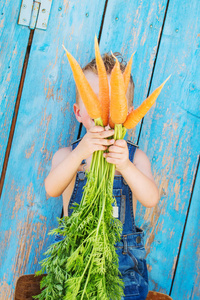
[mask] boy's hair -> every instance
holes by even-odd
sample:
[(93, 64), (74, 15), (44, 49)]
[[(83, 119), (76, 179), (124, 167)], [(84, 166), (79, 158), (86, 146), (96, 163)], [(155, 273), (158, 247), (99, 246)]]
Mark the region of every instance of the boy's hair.
[[(102, 56), (102, 57), (106, 70), (107, 74), (111, 74), (111, 72), (115, 64), (115, 59), (112, 54), (106, 53)], [(135, 86), (133, 80), (132, 75), (130, 75), (130, 85), (129, 85), (127, 93), (128, 107), (130, 107), (133, 105), (134, 91)], [(98, 75), (98, 72), (96, 63), (96, 59), (95, 58), (90, 62), (86, 65), (86, 66), (82, 68), (83, 72), (88, 71), (90, 71), (97, 75)], [(127, 64), (124, 60), (122, 56), (119, 52), (115, 52), (114, 54), (117, 58), (118, 59), (120, 64), (120, 68), (123, 74)], [(78, 103), (79, 94), (76, 86), (76, 102)]]

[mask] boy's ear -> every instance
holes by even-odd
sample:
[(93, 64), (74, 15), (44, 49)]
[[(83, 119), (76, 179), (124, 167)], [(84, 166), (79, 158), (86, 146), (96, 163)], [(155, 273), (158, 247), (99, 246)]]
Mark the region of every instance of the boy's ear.
[(81, 117), (79, 105), (76, 103), (74, 103), (73, 106), (74, 113), (76, 117), (77, 121), (81, 123), (82, 122), (82, 118)]

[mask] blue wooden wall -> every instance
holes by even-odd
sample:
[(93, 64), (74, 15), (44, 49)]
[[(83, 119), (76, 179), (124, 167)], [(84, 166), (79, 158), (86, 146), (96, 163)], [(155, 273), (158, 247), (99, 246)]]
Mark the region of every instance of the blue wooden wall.
[(200, 149), (200, 56), (200, 9), (199, 0), (188, 1), (184, 0), (148, 0), (138, 1), (109, 0), (83, 1), (79, 0), (53, 1), (47, 30), (33, 30), (17, 24), (21, 1), (2, 0), (0, 4), (0, 64), (1, 68), (0, 79), (1, 88), (0, 115), (0, 168), (2, 173), (1, 182), (0, 223), (0, 299), (9, 300), (13, 298), (16, 280), (20, 275), (33, 273), (40, 268), (39, 263), (52, 240), (47, 233), (57, 225), (56, 217), (60, 217), (62, 212), (62, 198), (49, 198), (45, 191), (44, 179), (50, 171), (52, 155), (60, 148), (67, 146), (77, 137), (79, 129), (72, 112), (72, 106), (75, 100), (75, 84), (62, 44), (70, 51), (82, 66), (89, 62), (94, 56), (94, 37), (96, 33), (100, 42), (100, 51), (120, 51), (127, 61), (134, 51), (132, 74), (135, 84), (134, 106), (136, 107), (158, 86), (172, 73), (171, 79), (166, 84), (155, 105), (135, 129), (129, 132), (129, 136), (148, 156), (152, 164), (152, 171), (160, 191), (160, 202), (155, 208), (146, 208), (137, 203), (136, 223), (145, 230), (145, 236), (150, 285), (150, 289), (169, 294), (174, 300), (187, 299), (200, 300), (200, 187), (199, 159)]

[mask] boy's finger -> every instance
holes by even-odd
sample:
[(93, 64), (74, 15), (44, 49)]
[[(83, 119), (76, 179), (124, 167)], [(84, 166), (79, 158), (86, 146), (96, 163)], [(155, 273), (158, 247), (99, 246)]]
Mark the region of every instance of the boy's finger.
[(94, 144), (101, 145), (109, 146), (113, 144), (115, 141), (114, 139), (108, 140), (110, 139), (95, 139), (93, 140)]
[(90, 132), (95, 134), (96, 133), (101, 135), (98, 137), (104, 137), (102, 138), (106, 137), (109, 137), (113, 135), (114, 135), (114, 130), (105, 130), (104, 127), (100, 126), (95, 126), (93, 127), (89, 130)]
[(104, 131), (104, 128), (101, 126), (93, 126), (95, 127), (91, 127), (89, 131), (93, 133), (100, 132)]
[(113, 164), (117, 165), (119, 162), (119, 160), (114, 158), (107, 157), (106, 160), (107, 162)]
[(121, 157), (120, 153), (116, 153), (112, 152), (114, 153), (104, 153), (103, 156), (107, 158), (112, 158), (119, 159), (120, 161)]
[(123, 151), (122, 147), (116, 146), (115, 145), (115, 144), (109, 147), (109, 152), (116, 153), (123, 153)]
[(117, 140), (115, 141), (115, 145), (119, 147), (124, 147), (122, 148), (127, 147), (127, 144), (125, 140), (121, 139), (122, 140)]
[(103, 138), (101, 139), (109, 137), (113, 135), (114, 135), (114, 130), (107, 131), (103, 130), (105, 131), (97, 132), (92, 132), (93, 138)]
[(106, 146), (102, 145), (95, 145), (94, 151), (102, 150), (104, 151), (108, 148)]
[(109, 137), (113, 135), (114, 135), (114, 130), (106, 130), (102, 132), (101, 131), (100, 136), (106, 138), (104, 137)]

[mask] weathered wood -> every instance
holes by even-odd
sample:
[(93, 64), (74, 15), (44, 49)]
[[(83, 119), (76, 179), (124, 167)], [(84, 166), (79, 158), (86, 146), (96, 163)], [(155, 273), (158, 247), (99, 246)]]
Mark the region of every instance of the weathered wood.
[[(143, 1), (139, 3), (135, 1), (129, 2), (129, 5), (124, 5), (124, 1), (118, 1), (117, 6), (115, 1), (109, 1), (106, 13), (100, 46), (101, 53), (112, 50), (114, 52), (121, 52), (127, 61), (135, 50), (136, 52), (133, 58), (132, 73), (133, 79), (135, 84), (134, 107), (138, 107), (142, 102), (146, 98), (153, 69), (153, 65), (158, 45), (159, 38), (163, 22), (167, 1)], [(140, 124), (138, 124), (131, 133), (129, 131), (129, 137), (136, 143), (140, 128)], [(152, 281), (154, 277), (153, 272), (151, 270), (150, 275)], [(145, 230), (147, 225), (143, 222), (142, 226)], [(139, 223), (138, 217), (139, 211), (137, 211), (136, 219)], [(141, 213), (141, 220), (144, 216)], [(159, 97), (163, 97), (162, 93)], [(152, 136), (155, 132), (151, 132)], [(148, 231), (146, 237), (148, 239)], [(162, 82), (160, 81), (157, 86)], [(162, 277), (160, 279), (162, 282)]]
[[(189, 1), (182, 1), (180, 7), (175, 0), (169, 2), (169, 6), (163, 32), (150, 92), (151, 92), (172, 73), (172, 76), (164, 88), (155, 105), (145, 117), (140, 142), (140, 148), (145, 151), (152, 162), (152, 169), (158, 185), (160, 189), (161, 197), (159, 204), (154, 209), (145, 209), (138, 203), (137, 212), (137, 223), (145, 229), (147, 233), (147, 240), (146, 244), (148, 256), (147, 258), (150, 277), (150, 289), (154, 289), (169, 294), (173, 276), (187, 211), (199, 153), (200, 128), (199, 93), (199, 83), (196, 83), (200, 73), (199, 67), (200, 63), (199, 52), (199, 39), (200, 25), (199, 18), (200, 10), (199, 1), (187, 2)], [(196, 276), (194, 268), (183, 269), (184, 273), (181, 274), (182, 280), (189, 275), (192, 279)], [(177, 293), (174, 299), (185, 299), (185, 293)], [(195, 282), (193, 288), (198, 288), (200, 282)]]
[[(170, 289), (178, 247), (182, 232), (195, 168), (197, 159), (199, 134), (199, 104), (198, 100), (199, 90), (195, 79), (199, 77), (197, 58), (199, 43), (198, 0), (189, 5), (185, 0), (181, 9), (176, 1), (171, 1), (160, 46), (158, 59), (150, 92), (158, 86), (172, 73), (174, 73), (159, 97), (156, 104), (146, 116), (139, 145), (142, 150), (146, 152), (152, 163), (153, 172), (161, 192), (161, 202), (153, 209), (145, 209), (138, 203), (137, 209), (136, 222), (146, 230), (146, 239), (147, 257), (150, 281), (150, 288), (168, 293)], [(132, 74), (135, 84), (134, 106), (136, 107), (145, 99), (149, 86), (154, 61), (165, 10), (166, 2), (143, 2), (139, 4), (133, 1), (128, 7), (118, 0), (118, 5), (110, 1), (107, 9), (100, 47), (102, 53), (109, 50), (122, 52), (126, 59), (136, 50), (133, 60)], [(140, 125), (132, 132), (132, 139), (136, 141)], [(179, 230), (175, 230), (177, 221)], [(187, 101), (190, 96), (191, 102)]]
[[(160, 291), (169, 294), (186, 217), (199, 151), (200, 128), (199, 123), (199, 71), (199, 18), (200, 8), (197, 0), (191, 2), (170, 0), (160, 46), (159, 40), (168, 0), (140, 1), (109, 0), (106, 12), (100, 45), (101, 53), (108, 51), (120, 51), (127, 61), (135, 50), (133, 61), (132, 73), (135, 84), (134, 106), (137, 107), (145, 98), (150, 87), (150, 93), (172, 73), (172, 76), (161, 93), (154, 106), (145, 118), (139, 143), (140, 148), (147, 154), (152, 164), (152, 169), (161, 193), (160, 203), (154, 209), (146, 209), (137, 203), (136, 224), (145, 229), (148, 267), (149, 271), (150, 289)], [(82, 66), (94, 57), (94, 35), (100, 32), (104, 6), (106, 1), (59, 1), (53, 3), (47, 31), (35, 31), (12, 147), (10, 155), (0, 207), (1, 216), (0, 221), (0, 298), (7, 300), (12, 298), (17, 277), (25, 273), (32, 273), (39, 268), (38, 263), (43, 257), (44, 252), (53, 239), (46, 234), (57, 225), (56, 218), (60, 216), (62, 208), (61, 198), (49, 198), (44, 189), (44, 179), (50, 170), (52, 157), (58, 148), (64, 147), (76, 138), (78, 127), (72, 112), (72, 105), (75, 99), (75, 85), (69, 64), (62, 48), (62, 42)], [(1, 106), (2, 124), (8, 124), (2, 134), (3, 147), (1, 153), (5, 153), (10, 124), (12, 117), (21, 70), (28, 39), (29, 29), (16, 25), (21, 1), (13, 3), (7, 1), (0, 6), (6, 11), (1, 20), (5, 48), (2, 48), (3, 72), (3, 99)], [(199, 236), (192, 233), (199, 232), (198, 210), (199, 178), (198, 174), (172, 291), (173, 300), (199, 298), (199, 271), (197, 267), (199, 262)], [(140, 128), (140, 124), (128, 135), (136, 142)], [(12, 71), (9, 76), (8, 63), (12, 63)], [(159, 50), (155, 70), (154, 65), (157, 50)], [(8, 17), (12, 10), (12, 23)]]
[(78, 126), (73, 115), (72, 106), (75, 100), (75, 85), (70, 67), (61, 44), (64, 44), (81, 65), (88, 62), (94, 54), (94, 36), (99, 34), (105, 1), (74, 1), (60, 1), (53, 2), (47, 31), (35, 30), (26, 77), (23, 90), (13, 142), (10, 154), (0, 206), (1, 216), (0, 224), (1, 240), (1, 263), (0, 267), (1, 273), (0, 298), (7, 300), (12, 299), (16, 278), (20, 275), (26, 273), (34, 273), (36, 269), (39, 269), (38, 262), (43, 258), (43, 254), (54, 238), (47, 236), (48, 231), (58, 225), (55, 217), (60, 217), (62, 209), (61, 197), (55, 198), (49, 198), (45, 192), (44, 180), (50, 170), (52, 155), (60, 148), (68, 145), (76, 138)]
[(200, 299), (200, 207), (199, 203), (200, 187), (200, 166), (199, 166), (192, 197), (191, 202), (187, 223), (179, 257), (177, 268), (174, 281), (171, 295), (173, 299), (196, 300)]
[[(108, 6), (106, 12), (100, 45), (101, 54), (108, 51), (116, 52), (114, 51), (121, 52), (125, 60), (127, 61), (131, 58), (132, 53), (136, 51), (135, 55), (133, 57), (132, 72), (133, 80), (135, 84), (134, 100), (133, 102), (136, 109), (143, 101), (146, 97), (148, 90), (153, 66), (158, 45), (158, 42), (162, 26), (167, 2), (166, 0), (140, 1), (127, 1), (126, 3), (122, 0), (116, 1), (112, 0), (108, 2)], [(134, 129), (129, 131), (128, 137), (136, 143), (140, 127), (140, 122)]]
[(21, 0), (14, 1), (0, 1), (0, 39), (1, 43), (0, 54), (0, 70), (1, 68), (0, 77), (0, 145), (0, 172), (1, 174), (5, 155), (6, 149), (8, 142), (9, 134), (13, 116), (16, 99), (22, 71), (23, 64), (28, 42), (30, 30), (26, 27), (17, 25)]

